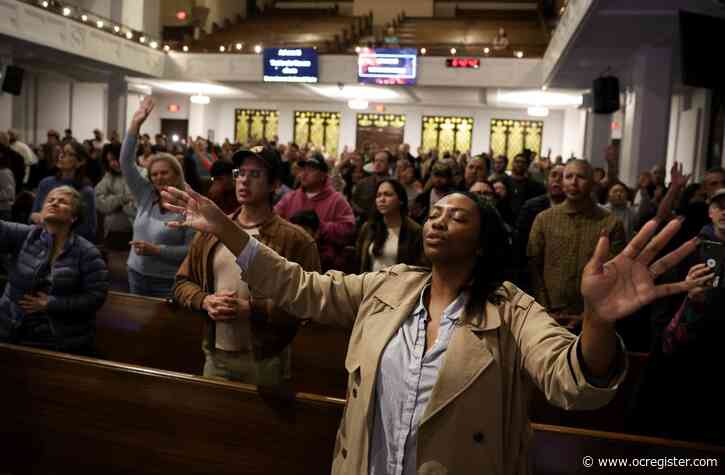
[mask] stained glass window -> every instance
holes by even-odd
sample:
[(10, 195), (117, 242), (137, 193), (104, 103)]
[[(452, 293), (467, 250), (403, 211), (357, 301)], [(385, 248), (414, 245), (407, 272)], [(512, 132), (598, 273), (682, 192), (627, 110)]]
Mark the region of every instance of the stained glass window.
[(235, 109), (235, 138), (238, 143), (249, 145), (263, 139), (270, 141), (274, 139), (278, 134), (278, 112), (274, 110), (244, 109)]
[(456, 151), (465, 152), (470, 152), (472, 140), (473, 124), (473, 118), (467, 117), (429, 116), (423, 116), (422, 123), (422, 146), (424, 150), (438, 149), (439, 154)]
[(340, 118), (341, 114), (337, 112), (296, 111), (294, 118), (294, 141), (301, 146), (304, 144), (311, 143), (316, 147), (320, 147), (324, 148), (325, 152), (332, 156), (336, 156), (338, 147), (339, 139)]
[(541, 150), (544, 121), (501, 119), (492, 119), (490, 126), (490, 144), (491, 152), (494, 156), (501, 155), (505, 155), (510, 159), (509, 166), (510, 168), (514, 156), (526, 149), (528, 149), (540, 156)]

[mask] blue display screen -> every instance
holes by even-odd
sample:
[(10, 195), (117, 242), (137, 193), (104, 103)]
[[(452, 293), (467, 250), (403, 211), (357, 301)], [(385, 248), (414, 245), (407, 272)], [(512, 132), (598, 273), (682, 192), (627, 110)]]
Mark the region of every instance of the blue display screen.
[(412, 85), (416, 84), (417, 64), (417, 50), (413, 48), (365, 48), (358, 54), (358, 79), (360, 83), (387, 85)]
[(318, 56), (316, 51), (312, 48), (265, 48), (263, 54), (263, 60), (264, 82), (318, 83)]

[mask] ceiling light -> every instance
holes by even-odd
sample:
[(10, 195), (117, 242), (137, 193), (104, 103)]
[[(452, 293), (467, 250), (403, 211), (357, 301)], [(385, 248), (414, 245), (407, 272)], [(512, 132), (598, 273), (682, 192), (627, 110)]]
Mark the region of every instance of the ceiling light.
[(359, 54), (361, 50), (361, 47), (360, 46), (356, 46), (355, 49), (355, 53)]
[(390, 88), (370, 86), (363, 86), (353, 85), (340, 87), (335, 85), (304, 85), (308, 88), (323, 96), (334, 99), (343, 99), (347, 100), (354, 99), (362, 99), (377, 102), (400, 98), (399, 94)]
[(67, 7), (64, 7), (62, 11), (63, 16), (69, 16), (72, 12), (71, 8)]
[(176, 19), (180, 21), (183, 21), (187, 19), (188, 15), (186, 11), (185, 10), (181, 10), (176, 13)]
[(226, 49), (225, 46), (223, 46), (223, 45), (219, 47), (219, 51), (223, 53), (223, 51), (224, 53)]
[(420, 53), (423, 55), (427, 54), (427, 49), (424, 47), (420, 49)]
[(190, 101), (195, 104), (204, 105), (209, 104), (211, 99), (207, 96), (199, 94), (196, 95), (192, 95), (190, 98)]
[(116, 24), (113, 28), (115, 33), (119, 33), (120, 31), (120, 27), (117, 25)]
[(483, 51), (484, 51), (484, 54), (490, 54), (490, 49), (489, 47), (485, 47)]
[(145, 36), (141, 36), (139, 39), (139, 40), (141, 43), (145, 43), (146, 42), (146, 38)]
[(198, 82), (175, 81), (161, 80), (157, 81), (139, 78), (135, 80), (133, 78), (128, 84), (148, 84), (156, 90), (161, 90), (173, 93), (187, 95), (200, 95), (220, 97), (239, 97), (244, 94), (238, 89), (214, 83)]
[(260, 45), (255, 45), (254, 47), (254, 51), (256, 54), (260, 54), (262, 51), (262, 46)]
[(169, 52), (171, 48), (170, 47), (169, 45), (164, 45), (163, 49), (165, 50), (163, 51)]
[(547, 85), (542, 85), (541, 89), (543, 90), (541, 91), (545, 91), (549, 88), (548, 87)]
[(41, 5), (45, 8), (48, 8), (49, 4), (49, 2), (47, 1), (42, 1)]
[(243, 47), (242, 43), (236, 43), (235, 47), (237, 49), (235, 50), (241, 51)]
[(486, 97), (492, 104), (525, 107), (535, 106), (550, 107), (579, 107), (582, 103), (582, 98), (581, 94), (533, 90), (511, 91), (513, 90), (496, 90)]
[(350, 99), (348, 102), (348, 106), (350, 109), (357, 110), (363, 110), (367, 109), (369, 104), (368, 101), (358, 98), (356, 99)]
[(545, 107), (539, 106), (536, 106), (532, 107), (528, 107), (527, 112), (529, 116), (538, 117), (547, 117), (549, 114), (549, 109)]
[(450, 54), (452, 55), (456, 55), (457, 51), (456, 48), (451, 48), (450, 50)]
[(184, 52), (188, 52), (189, 51), (189, 47), (186, 45), (185, 44), (182, 48), (182, 49)]
[(179, 137), (178, 134), (173, 134), (172, 137), (172, 142), (177, 142), (179, 141)]
[(87, 22), (88, 18), (89, 17), (85, 14), (83, 14), (82, 16), (81, 14), (81, 19), (83, 22)]
[(151, 41), (150, 44), (151, 47), (155, 49), (158, 47), (158, 43), (155, 41)]
[(101, 20), (98, 20), (96, 23), (97, 27), (101, 29), (103, 28), (104, 24), (105, 23)]
[(521, 50), (517, 51), (513, 54), (518, 58), (523, 58), (524, 54), (523, 51), (519, 51)]
[(133, 40), (133, 33), (131, 31), (127, 31), (125, 35), (127, 39), (131, 40), (132, 38)]

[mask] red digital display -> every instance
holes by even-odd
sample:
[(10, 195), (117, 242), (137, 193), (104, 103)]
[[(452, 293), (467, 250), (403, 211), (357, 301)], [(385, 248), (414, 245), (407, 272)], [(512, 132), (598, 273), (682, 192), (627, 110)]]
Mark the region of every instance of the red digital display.
[(480, 60), (476, 58), (460, 58), (454, 57), (456, 58), (447, 58), (446, 63), (447, 67), (454, 68), (480, 68)]

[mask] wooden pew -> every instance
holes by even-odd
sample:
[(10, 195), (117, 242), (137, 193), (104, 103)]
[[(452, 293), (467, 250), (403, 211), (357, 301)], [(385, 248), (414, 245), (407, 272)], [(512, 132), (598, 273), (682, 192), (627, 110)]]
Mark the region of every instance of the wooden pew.
[(204, 358), (201, 346), (203, 331), (203, 321), (200, 316), (179, 306), (162, 299), (134, 295), (110, 291), (104, 306), (96, 313), (96, 338), (97, 356), (102, 359), (191, 374), (201, 374)]
[[(3, 375), (3, 389), (0, 393), (0, 403), (6, 410), (0, 429), (0, 471), (15, 474), (92, 473), (177, 474), (181, 473), (308, 474), (329, 473), (336, 430), (344, 407), (344, 400), (299, 393), (291, 397), (263, 395), (246, 385), (206, 380), (192, 376), (46, 351), (0, 344), (0, 371)], [(534, 442), (531, 453), (533, 472), (539, 474), (606, 473), (596, 469), (583, 469), (583, 457), (724, 457), (725, 448), (620, 434), (534, 424)], [(699, 469), (696, 473), (718, 473)], [(670, 473), (667, 469), (649, 473)]]
[[(203, 331), (203, 319), (200, 315), (163, 300), (114, 292), (110, 292), (104, 307), (97, 313), (97, 339), (98, 357), (112, 361), (198, 375), (202, 372), (204, 355), (201, 350)], [(328, 395), (334, 397), (344, 398), (346, 393), (347, 376), (344, 364), (349, 335), (347, 330), (308, 322), (301, 327), (293, 342), (292, 357), (292, 387), (297, 391)], [(538, 389), (532, 393), (531, 421), (549, 424), (621, 432), (626, 430), (626, 409), (645, 367), (647, 354), (630, 352), (628, 376), (610, 405), (596, 411), (565, 411), (549, 404)]]
[[(165, 300), (110, 291), (107, 300), (97, 314), (96, 333), (98, 357), (111, 361), (197, 375), (202, 375), (204, 357), (201, 347), (203, 335), (203, 318), (200, 314), (180, 307)], [(295, 390), (339, 397), (345, 397), (347, 377), (344, 364), (349, 332), (338, 328), (307, 323), (301, 326), (293, 342), (292, 355), (292, 384)]]
[(328, 474), (336, 432), (344, 401), (304, 394), (285, 399), (264, 397), (251, 386), (207, 380), (193, 376), (39, 350), (0, 344), (0, 371), (4, 377), (0, 400), (5, 413), (0, 428), (0, 473), (25, 474), (81, 473), (156, 474)]

